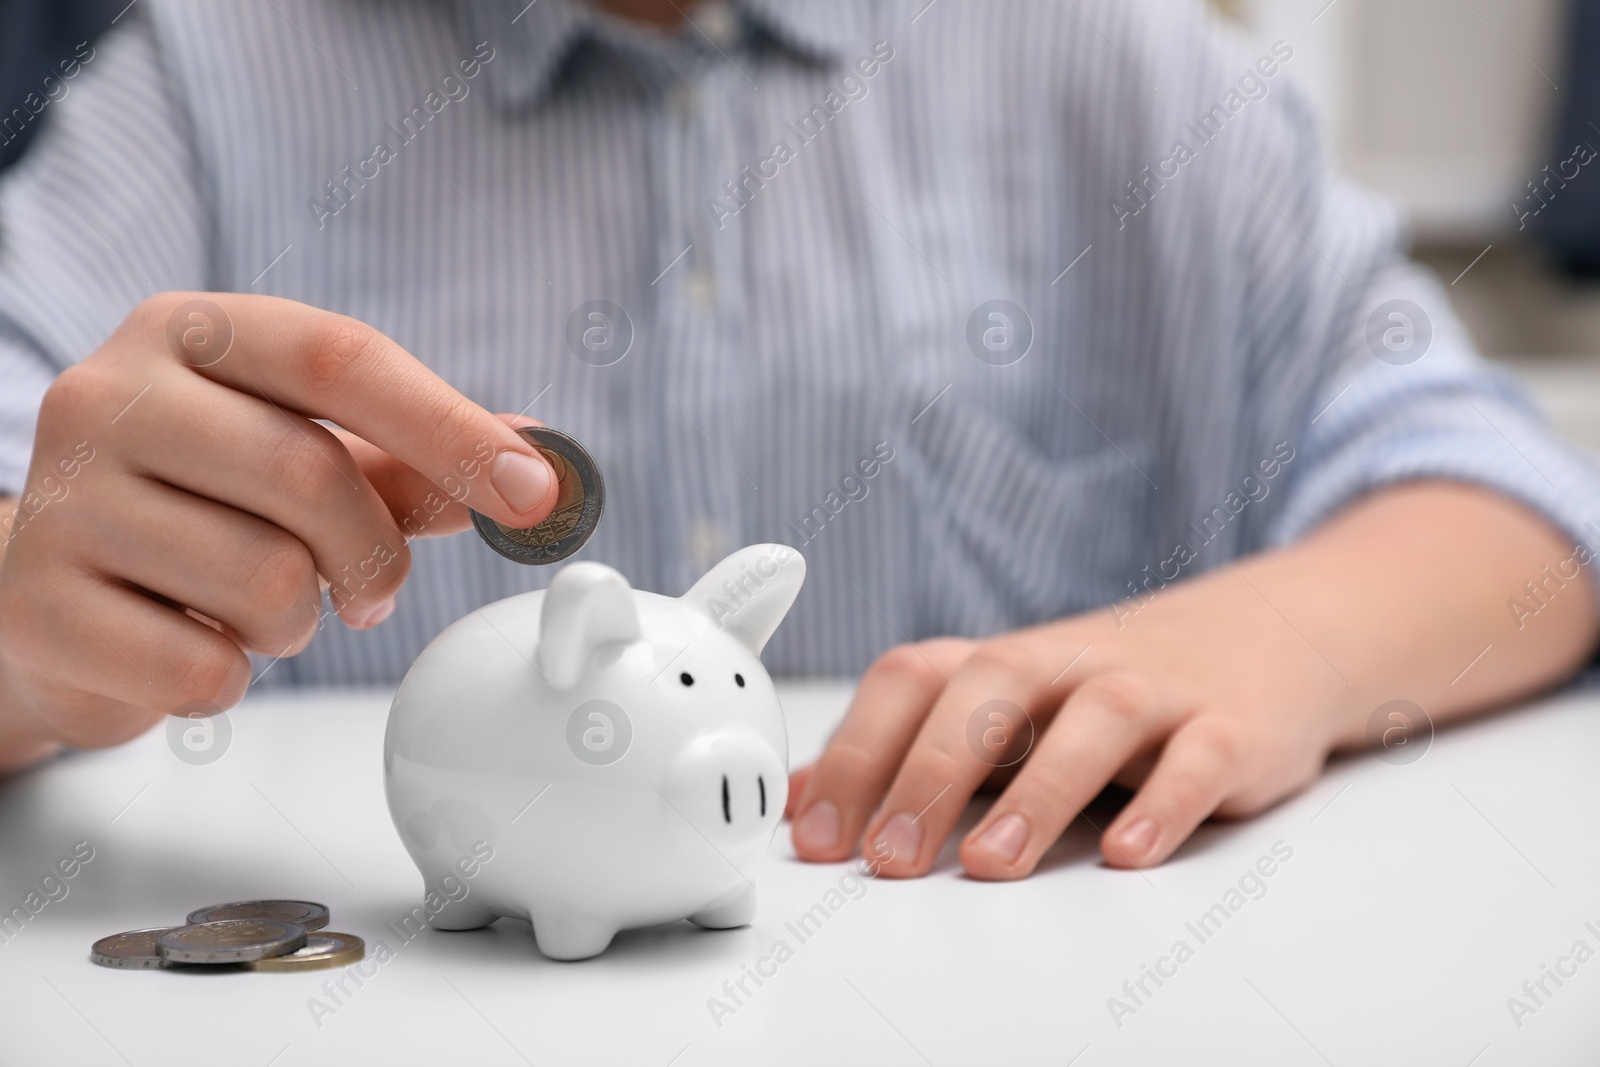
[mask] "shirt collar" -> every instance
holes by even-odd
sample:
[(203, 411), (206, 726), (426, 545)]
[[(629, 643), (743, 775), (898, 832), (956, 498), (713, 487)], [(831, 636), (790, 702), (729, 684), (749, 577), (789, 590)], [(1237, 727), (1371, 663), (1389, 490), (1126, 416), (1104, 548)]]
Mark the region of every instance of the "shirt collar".
[[(460, 0), (467, 51), (486, 41), (495, 49), (495, 57), (482, 68), (492, 96), (506, 108), (521, 108), (536, 100), (553, 85), (574, 48), (598, 30), (607, 19), (580, 0)], [(731, 0), (734, 10), (779, 46), (810, 62), (831, 65), (847, 58), (850, 52), (868, 45), (872, 0)]]
[(873, 3), (869, 0), (741, 0), (736, 6), (741, 7), (780, 44), (814, 61), (831, 64), (848, 59), (855, 51), (870, 47), (869, 36)]

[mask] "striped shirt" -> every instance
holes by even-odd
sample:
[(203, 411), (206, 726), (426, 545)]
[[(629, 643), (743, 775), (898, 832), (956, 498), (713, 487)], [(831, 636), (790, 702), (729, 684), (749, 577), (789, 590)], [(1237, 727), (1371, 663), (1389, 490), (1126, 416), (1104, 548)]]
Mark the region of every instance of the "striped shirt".
[[(0, 184), (0, 487), (22, 483), (39, 396), (60, 369), (91, 353), (144, 295), (173, 288), (270, 293), (350, 314), (378, 327), (490, 410), (523, 411), (576, 435), (598, 459), (609, 491), (604, 521), (581, 555), (617, 566), (637, 587), (675, 594), (734, 547), (785, 540), (807, 556), (809, 583), (766, 657), (781, 673), (855, 673), (893, 643), (938, 634), (983, 635), (1103, 606), (1132, 611), (1147, 591), (1298, 537), (1361, 493), (1404, 479), (1439, 476), (1483, 484), (1526, 503), (1578, 542), (1600, 516), (1600, 480), (1590, 461), (1550, 435), (1513, 381), (1480, 363), (1433, 277), (1406, 262), (1396, 210), (1330, 173), (1294, 74), (1296, 41), (1255, 50), (1175, 0), (743, 0), (701, 8), (681, 35), (646, 31), (565, 0), (144, 0), (79, 70), (32, 153)], [(503, 561), (471, 535), (414, 542), (415, 564), (392, 619), (369, 633), (328, 625), (305, 654), (272, 666), (262, 684), (393, 682), (432, 635), (479, 604), (543, 585), (552, 571)]]

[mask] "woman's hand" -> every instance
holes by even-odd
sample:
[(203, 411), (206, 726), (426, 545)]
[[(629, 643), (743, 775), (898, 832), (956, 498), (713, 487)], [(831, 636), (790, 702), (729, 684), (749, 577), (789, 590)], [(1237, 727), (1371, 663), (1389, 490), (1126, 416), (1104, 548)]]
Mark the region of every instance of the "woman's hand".
[[(1368, 497), (1294, 548), (1241, 562), (1119, 606), (981, 641), (942, 639), (894, 648), (865, 674), (844, 722), (817, 763), (796, 773), (791, 789), (794, 845), (804, 860), (841, 861), (864, 841), (890, 877), (926, 874), (971, 797), (986, 781), (1010, 783), (961, 844), (960, 861), (970, 875), (988, 880), (1025, 877), (1091, 798), (1113, 779), (1138, 791), (1105, 832), (1101, 850), (1113, 867), (1140, 867), (1163, 862), (1209, 815), (1242, 816), (1260, 811), (1314, 781), (1333, 748), (1361, 744), (1370, 712), (1389, 699), (1410, 698), (1437, 722), (1547, 685), (1574, 667), (1594, 641), (1594, 586), (1586, 572), (1540, 613), (1536, 637), (1520, 632), (1504, 604), (1542, 565), (1572, 556), (1573, 547), (1537, 518), (1505, 499), (1463, 486), (1417, 483)], [(1488, 643), (1502, 651), (1456, 676)]]
[(508, 423), (464, 398), (393, 341), (358, 321), (288, 301), (254, 295), (168, 293), (144, 301), (96, 353), (61, 374), (43, 398), (27, 484), (7, 522), (0, 571), (0, 771), (37, 758), (59, 743), (93, 748), (120, 742), (182, 708), (216, 711), (239, 700), (251, 678), (247, 650), (278, 657), (303, 650), (321, 623), (324, 587), (345, 624), (364, 629), (386, 618), (409, 567), (408, 538), (457, 531), (468, 523), (467, 504), (503, 522), (525, 526), (544, 518), (557, 499), (550, 466)]
[(1121, 628), (1106, 610), (981, 642), (939, 640), (897, 647), (865, 674), (850, 713), (818, 763), (799, 780), (794, 842), (805, 859), (840, 859), (852, 852), (858, 838), (886, 844), (894, 855), (882, 874), (925, 874), (973, 794), (985, 781), (1017, 767), (1004, 791), (962, 844), (961, 863), (974, 877), (1025, 877), (1078, 813), (1109, 781), (1144, 785), (1104, 835), (1104, 856), (1114, 866), (1140, 866), (1162, 862), (1210, 813), (1252, 814), (1314, 779), (1336, 738), (1339, 678), (1247, 585), (1211, 582), (1200, 596), (1164, 593)]

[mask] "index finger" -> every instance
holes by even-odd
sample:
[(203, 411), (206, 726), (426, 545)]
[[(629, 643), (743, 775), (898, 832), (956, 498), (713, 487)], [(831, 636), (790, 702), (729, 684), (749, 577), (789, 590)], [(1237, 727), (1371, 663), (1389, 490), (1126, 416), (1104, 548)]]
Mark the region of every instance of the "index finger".
[(529, 443), (493, 414), (461, 394), (405, 349), (374, 328), (355, 319), (280, 298), (245, 294), (165, 293), (146, 302), (152, 326), (163, 331), (168, 352), (198, 373), (240, 392), (256, 395), (306, 417), (328, 420), (374, 444), (427, 478), (453, 499), (509, 525), (530, 526), (544, 519), (557, 500), (557, 479), (550, 465)]
[(975, 791), (995, 769), (1025, 757), (1036, 730), (1054, 708), (1050, 672), (1053, 667), (1039, 641), (1015, 634), (982, 643), (961, 665), (928, 714), (865, 833), (863, 848), (890, 855), (882, 871), (891, 877), (918, 876), (928, 872)]
[(825, 751), (803, 778), (792, 778), (790, 795), (794, 800), (791, 834), (797, 855), (804, 860), (826, 862), (847, 859), (854, 851), (865, 826), (888, 787), (930, 709), (972, 644), (956, 638), (899, 646), (878, 659), (864, 675), (846, 717), (827, 744)]

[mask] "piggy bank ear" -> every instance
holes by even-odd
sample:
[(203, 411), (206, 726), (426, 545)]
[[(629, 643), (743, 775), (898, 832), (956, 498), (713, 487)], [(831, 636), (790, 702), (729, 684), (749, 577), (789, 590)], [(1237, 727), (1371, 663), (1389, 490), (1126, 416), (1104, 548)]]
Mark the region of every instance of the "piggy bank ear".
[(546, 591), (541, 614), (540, 638), (536, 654), (539, 669), (549, 683), (561, 689), (575, 685), (589, 667), (592, 655), (604, 645), (632, 643), (642, 636), (633, 592), (620, 572), (597, 562), (578, 562), (565, 567), (555, 577)]
[(795, 601), (805, 576), (805, 561), (797, 550), (783, 544), (759, 544), (744, 548), (727, 557), (701, 578), (683, 597), (684, 601), (707, 616), (720, 628), (735, 636), (753, 652), (759, 654)]

